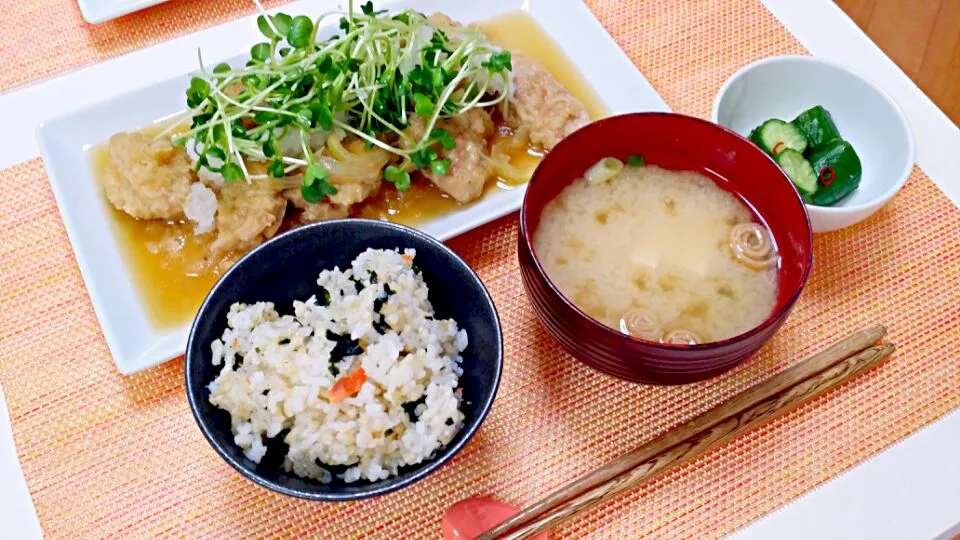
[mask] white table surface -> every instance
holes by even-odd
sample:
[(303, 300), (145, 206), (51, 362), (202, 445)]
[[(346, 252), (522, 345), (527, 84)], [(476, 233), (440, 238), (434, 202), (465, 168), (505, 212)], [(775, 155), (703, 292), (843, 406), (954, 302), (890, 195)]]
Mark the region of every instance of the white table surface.
[[(922, 430), (827, 483), (737, 532), (733, 537), (741, 539), (861, 538), (884, 539), (947, 538), (960, 532), (960, 410), (955, 410)], [(767, 7), (812, 53), (850, 67), (880, 85), (902, 106), (917, 134), (917, 162), (954, 203), (960, 206), (960, 172), (952, 158), (960, 152), (960, 130), (829, 0), (762, 0)], [(0, 118), (4, 118), (5, 129), (0, 132), (0, 169), (38, 156), (33, 131), (44, 117), (63, 111), (95, 98), (71, 87), (71, 78), (84, 76), (83, 70), (0, 95)], [(16, 456), (5, 399), (0, 387), (0, 522), (3, 528), (0, 537), (23, 539), (42, 538), (41, 530)], [(51, 102), (47, 97), (60, 95), (72, 98)]]

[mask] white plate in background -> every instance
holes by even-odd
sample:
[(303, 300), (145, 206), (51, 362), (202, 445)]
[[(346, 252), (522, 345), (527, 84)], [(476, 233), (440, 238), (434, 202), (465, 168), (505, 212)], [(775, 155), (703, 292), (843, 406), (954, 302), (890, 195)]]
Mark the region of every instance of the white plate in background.
[[(91, 169), (88, 148), (106, 142), (113, 133), (138, 129), (184, 109), (184, 92), (192, 72), (197, 68), (196, 47), (202, 48), (207, 66), (226, 60), (236, 65), (258, 38), (254, 15), (133, 53), (163, 59), (165, 69), (180, 76), (157, 82), (149, 62), (138, 62), (133, 68), (121, 58), (96, 67), (101, 77), (144, 81), (130, 86), (133, 90), (42, 122), (37, 131), (38, 142), (61, 215), (95, 311), (119, 371), (125, 375), (140, 371), (183, 354), (190, 324), (171, 330), (153, 329), (112, 230), (108, 208)], [(589, 83), (611, 114), (639, 111), (668, 111), (667, 105), (583, 4), (576, 0), (491, 0), (481, 3), (455, 3), (438, 0), (411, 0), (378, 4), (388, 8), (408, 7), (427, 13), (442, 11), (464, 23), (482, 20), (523, 8), (542, 26)], [(525, 192), (525, 186), (510, 191), (496, 192), (478, 202), (423, 224), (419, 228), (438, 238), (447, 239), (519, 209)], [(321, 0), (301, 0), (282, 6), (281, 11), (292, 14), (318, 14), (333, 7), (333, 2)]]
[(168, 1), (166, 0), (78, 0), (78, 4), (84, 19), (88, 22), (94, 24), (108, 21), (136, 11), (144, 9)]

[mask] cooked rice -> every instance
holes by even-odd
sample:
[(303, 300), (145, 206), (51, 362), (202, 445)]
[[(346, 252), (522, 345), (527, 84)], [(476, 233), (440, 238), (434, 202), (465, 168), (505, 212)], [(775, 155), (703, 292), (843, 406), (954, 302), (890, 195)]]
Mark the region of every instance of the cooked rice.
[[(212, 343), (213, 363), (225, 367), (210, 385), (210, 403), (231, 413), (234, 441), (249, 459), (259, 464), (267, 452), (269, 439), (280, 437), (290, 447), (283, 460), (285, 470), (327, 483), (336, 476), (347, 482), (384, 479), (398, 472), (398, 468), (422, 462), (451, 441), (463, 424), (458, 386), (461, 355), (467, 345), (467, 335), (454, 320), (435, 320), (426, 284), (413, 264), (415, 250), (368, 250), (358, 256), (347, 270), (326, 270), (320, 273), (318, 293), (304, 302), (294, 302), (294, 315), (279, 315), (272, 303), (232, 304), (223, 336)], [(361, 365), (367, 377), (358, 393), (335, 405), (327, 397), (335, 382)], [(363, 350), (354, 356), (341, 356), (341, 352), (351, 353), (350, 344)]]

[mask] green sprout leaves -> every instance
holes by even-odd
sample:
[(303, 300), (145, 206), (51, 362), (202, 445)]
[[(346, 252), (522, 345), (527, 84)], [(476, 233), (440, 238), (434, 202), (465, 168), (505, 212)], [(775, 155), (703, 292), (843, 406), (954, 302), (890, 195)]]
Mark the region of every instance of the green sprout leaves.
[(294, 49), (305, 49), (312, 44), (314, 26), (312, 21), (309, 17), (301, 15), (294, 18), (287, 34), (287, 41)]
[(512, 60), (510, 51), (503, 50), (494, 54), (486, 61), (482, 63), (482, 66), (486, 68), (493, 73), (512, 70)]
[(337, 190), (327, 181), (328, 175), (328, 171), (323, 165), (314, 163), (307, 168), (301, 188), (301, 193), (304, 199), (310, 203), (318, 203), (328, 196), (337, 194)]
[(434, 174), (439, 176), (446, 175), (449, 169), (451, 163), (450, 159), (444, 159), (442, 160), (436, 160), (430, 163), (430, 168), (433, 173)]
[(190, 85), (186, 92), (187, 100), (187, 105), (192, 109), (197, 108), (210, 94), (210, 84), (205, 80), (199, 77), (193, 77), (191, 80)]
[(252, 59), (262, 63), (266, 62), (270, 57), (272, 53), (272, 46), (268, 43), (258, 43), (251, 48), (250, 54)]
[(236, 181), (244, 178), (244, 173), (241, 167), (234, 163), (227, 163), (219, 170), (225, 181), (230, 182)]
[(449, 150), (455, 148), (456, 142), (452, 135), (444, 129), (440, 128), (436, 128), (431, 131), (430, 136), (431, 140), (434, 141), (439, 142), (444, 149)]
[(429, 167), (431, 163), (439, 159), (438, 153), (432, 147), (427, 147), (414, 153), (410, 156), (415, 166), (419, 169), (423, 169)]
[(363, 14), (369, 17), (376, 17), (383, 14), (388, 12), (385, 10), (375, 11), (374, 8), (373, 2), (369, 0), (361, 6), (361, 10)]
[(329, 106), (320, 100), (313, 102), (308, 106), (311, 113), (314, 124), (326, 131), (330, 131), (333, 127), (333, 116)]
[[(401, 191), (409, 189), (414, 168), (435, 175), (449, 175), (456, 138), (444, 128), (446, 121), (473, 108), (490, 107), (504, 101), (509, 92), (510, 53), (493, 45), (479, 32), (447, 33), (433, 26), (425, 15), (408, 9), (390, 14), (375, 10), (373, 2), (364, 2), (355, 13), (352, 0), (348, 0), (348, 10), (339, 16), (339, 34), (322, 15), (316, 19), (303, 15), (261, 13), (255, 24), (265, 40), (252, 46), (246, 65), (234, 67), (224, 63), (191, 79), (185, 98), (193, 116), (189, 130), (175, 139), (177, 145), (192, 141), (199, 155), (196, 167), (220, 173), (228, 181), (280, 178), (303, 173), (301, 193), (311, 204), (337, 193), (328, 180), (328, 169), (318, 162), (326, 134), (337, 129), (363, 142), (366, 149), (378, 148), (393, 154), (392, 164), (383, 171), (384, 179)], [(251, 175), (245, 166), (248, 160), (266, 162), (266, 173)], [(416, 137), (409, 128), (414, 114), (423, 125)], [(501, 75), (497, 84), (491, 84), (497, 74)], [(291, 138), (301, 144), (289, 145)]]
[(285, 38), (292, 24), (292, 17), (284, 13), (271, 16), (269, 24), (266, 15), (260, 15), (257, 19), (257, 25), (259, 30), (267, 39), (280, 41), (278, 40)]
[(409, 190), (411, 183), (411, 178), (409, 173), (398, 167), (392, 165), (387, 167), (384, 172), (384, 177), (388, 182), (393, 183), (398, 191), (405, 191)]
[(434, 102), (428, 97), (421, 93), (414, 93), (415, 112), (421, 116), (428, 116), (432, 114), (434, 110)]

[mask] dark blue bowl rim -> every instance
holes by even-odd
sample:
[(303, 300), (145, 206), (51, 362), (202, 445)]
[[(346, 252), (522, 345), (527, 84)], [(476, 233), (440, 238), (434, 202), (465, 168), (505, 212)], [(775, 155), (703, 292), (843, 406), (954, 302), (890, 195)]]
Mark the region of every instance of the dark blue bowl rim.
[[(499, 389), (503, 366), (503, 339), (500, 318), (490, 293), (477, 274), (463, 259), (441, 241), (414, 228), (386, 221), (355, 218), (344, 218), (305, 225), (276, 236), (245, 254), (219, 278), (203, 301), (191, 326), (184, 358), (185, 388), (192, 414), (205, 439), (221, 458), (243, 476), (261, 486), (285, 495), (314, 501), (341, 502), (366, 499), (382, 495), (408, 487), (440, 468), (451, 459), (472, 439), (487, 416)], [(233, 274), (241, 271), (242, 265), (256, 253), (269, 250), (276, 244), (292, 236), (318, 233), (323, 229), (341, 226), (346, 223), (357, 224), (389, 230), (417, 238), (445, 254), (457, 265), (462, 266), (472, 278), (472, 282), (464, 285), (478, 287), (493, 313), (496, 332), (496, 339), (499, 344), (494, 369), (493, 387), (488, 399), (476, 404), (476, 414), (473, 422), (462, 427), (463, 437), (457, 442), (442, 448), (435, 457), (414, 466), (407, 477), (397, 481), (394, 477), (375, 483), (369, 483), (369, 488), (359, 493), (315, 492), (289, 488), (279, 483), (262, 477), (226, 453), (212, 436), (212, 429), (198, 411), (197, 401), (206, 385), (199, 387), (197, 391), (191, 390), (201, 383), (193, 380), (190, 368), (191, 363), (198, 360), (192, 358), (198, 322), (205, 313), (225, 281)]]

